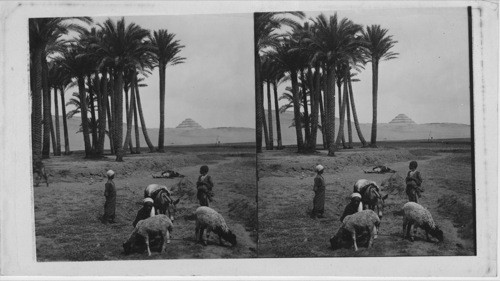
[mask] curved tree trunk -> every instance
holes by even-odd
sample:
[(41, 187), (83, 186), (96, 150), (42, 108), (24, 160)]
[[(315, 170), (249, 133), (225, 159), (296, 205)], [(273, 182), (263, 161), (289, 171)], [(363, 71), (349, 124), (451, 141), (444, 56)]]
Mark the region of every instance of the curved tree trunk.
[(304, 122), (304, 131), (305, 141), (304, 148), (309, 148), (310, 133), (309, 112), (308, 107), (307, 90), (304, 72), (304, 70), (300, 70), (302, 89), (302, 96), (303, 102), (302, 100), (304, 111), (303, 110)]
[(297, 74), (294, 70), (290, 72), (292, 87), (293, 100), (294, 114), (295, 123), (296, 135), (298, 150), (298, 152), (303, 152), (304, 148), (304, 145), (302, 131), (300, 109), (300, 100), (298, 92), (298, 87)]
[(65, 148), (65, 155), (69, 155), (71, 153), (69, 143), (68, 129), (67, 124), (66, 105), (65, 101), (64, 90), (62, 86), (60, 89), (61, 98), (61, 102), (62, 106), (61, 107), (62, 111), (63, 127), (64, 134)]
[(120, 69), (116, 69), (116, 81), (114, 81), (115, 85), (115, 101), (116, 99), (115, 105), (116, 105), (114, 117), (115, 128), (114, 139), (115, 137), (115, 142), (116, 162), (123, 162), (124, 151), (122, 146), (123, 138), (123, 95), (122, 91), (123, 87), (123, 71)]
[(87, 113), (88, 107), (86, 99), (86, 94), (84, 77), (83, 76), (81, 77), (77, 77), (78, 87), (79, 91), (79, 95), (81, 108), (80, 108), (83, 133), (84, 142), (85, 150), (85, 156), (86, 158), (90, 156), (91, 156), (91, 143), (89, 135), (88, 117)]
[(141, 102), (139, 89), (137, 81), (137, 75), (134, 75), (134, 84), (136, 88), (136, 93), (137, 103), (141, 125), (144, 137), (147, 144), (149, 148), (150, 152), (154, 152), (155, 150), (154, 146), (150, 140), (149, 136), (148, 135), (147, 129), (144, 118), (142, 108)]
[(361, 131), (360, 126), (358, 121), (356, 109), (353, 95), (352, 84), (350, 77), (350, 72), (349, 75), (348, 81), (349, 87), (349, 93), (351, 104), (354, 122), (357, 133), (359, 138), (361, 142), (363, 147), (366, 147), (366, 142)]
[(48, 69), (45, 52), (42, 52), (41, 62), (42, 66), (42, 78), (43, 100), (43, 137), (42, 158), (50, 158), (50, 134), (51, 122), (50, 99), (50, 89), (48, 83)]
[(319, 106), (320, 96), (320, 87), (319, 70), (317, 67), (314, 74), (314, 89), (311, 89), (311, 95), (312, 93), (311, 100), (311, 131), (309, 145), (309, 150), (313, 153), (316, 149), (317, 142), (318, 122)]
[(165, 122), (164, 124), (165, 114), (165, 72), (166, 68), (164, 64), (160, 62), (159, 71), (160, 79), (160, 125), (159, 132), (158, 145), (158, 149), (156, 149), (160, 152), (164, 152), (164, 130)]
[(110, 154), (114, 155), (115, 153), (114, 144), (115, 144), (113, 135), (114, 127), (114, 123), (112, 120), (111, 107), (112, 99), (111, 102), (107, 102), (106, 105), (107, 106), (106, 111), (108, 122), (108, 135), (110, 143)]
[(372, 87), (372, 94), (373, 102), (372, 100), (373, 114), (372, 122), (371, 135), (371, 141), (370, 146), (373, 147), (377, 147), (376, 143), (377, 135), (377, 113), (378, 91), (378, 61), (373, 59), (372, 64), (372, 71), (373, 79), (372, 77), (373, 82)]
[(327, 74), (327, 89), (326, 94), (327, 100), (326, 104), (327, 114), (326, 119), (328, 120), (326, 132), (327, 132), (328, 156), (334, 156), (336, 151), (335, 140), (335, 84), (334, 86), (335, 80), (335, 71), (334, 67), (328, 67)]
[(132, 154), (133, 152), (133, 148), (131, 144), (131, 142), (132, 136), (131, 138), (132, 130), (132, 123), (133, 111), (132, 113), (133, 106), (131, 105), (135, 104), (135, 96), (134, 91), (135, 93), (135, 89), (132, 85), (131, 87), (130, 98), (131, 96), (130, 105), (127, 101), (127, 115), (126, 113), (127, 121), (127, 125), (126, 136), (125, 141), (123, 146), (125, 149), (129, 146)]
[(347, 88), (348, 82), (348, 76), (346, 76), (350, 74), (347, 73), (344, 81), (345, 85), (344, 97), (346, 105), (347, 120), (348, 132), (348, 149), (352, 149), (353, 147), (352, 127), (350, 113), (350, 104), (348, 86)]
[[(255, 86), (255, 97), (256, 131), (256, 153), (262, 153), (262, 114), (260, 110), (260, 105), (264, 102), (262, 101), (261, 86), (262, 84), (260, 72), (261, 66), (258, 43), (258, 36), (257, 32), (254, 32), (254, 63), (255, 83), (254, 88)], [(254, 13), (254, 30), (257, 30), (258, 21), (258, 17), (257, 13)]]
[(115, 101), (115, 71), (111, 68), (109, 69), (110, 79), (110, 86), (108, 87), (109, 101), (107, 101), (107, 110), (108, 124), (109, 130), (108, 134), (110, 141), (110, 152), (113, 156), (114, 155), (116, 154), (115, 145), (115, 120), (114, 122), (115, 114), (115, 106), (116, 108)]
[(49, 84), (48, 91), (48, 100), (49, 106), (48, 104), (50, 116), (50, 134), (52, 143), (53, 153), (55, 156), (56, 154), (56, 147), (57, 147), (55, 134), (54, 127), (52, 120), (52, 113), (51, 115), (52, 109), (52, 99), (51, 88), (52, 88)]
[(34, 82), (32, 96), (31, 113), (32, 147), (33, 167), (37, 167), (41, 164), (42, 160), (42, 69), (41, 60), (43, 52), (42, 51), (43, 46), (39, 48), (35, 49), (33, 59), (32, 74)]
[(322, 121), (323, 133), (323, 143), (324, 149), (328, 149), (328, 142), (329, 136), (328, 138), (329, 132), (327, 128), (328, 128), (328, 123), (330, 122), (328, 118), (328, 75), (327, 71), (328, 69), (326, 65), (327, 64), (324, 64), (322, 70), (323, 68), (323, 101), (322, 99), (323, 107), (323, 117)]
[[(132, 111), (131, 104), (132, 104), (129, 98), (129, 87), (125, 85), (124, 90), (125, 95), (126, 113), (126, 125), (127, 129), (126, 134), (124, 145), (124, 149), (125, 151), (127, 147), (132, 155), (134, 153), (131, 135), (132, 125), (132, 115), (131, 117)], [(126, 84), (128, 83), (123, 83)]]
[(133, 100), (134, 98), (133, 111), (134, 123), (135, 127), (134, 129), (135, 133), (136, 145), (134, 153), (137, 154), (141, 153), (140, 152), (140, 135), (138, 122), (137, 109), (137, 103), (136, 94), (134, 90), (134, 95)]
[[(343, 147), (344, 148), (346, 148), (345, 141), (344, 133), (345, 119), (346, 105), (347, 85), (348, 84), (344, 83), (344, 90), (342, 102), (339, 109), (339, 115), (340, 119), (339, 130), (336, 142), (338, 145), (342, 139)], [(342, 93), (339, 89), (339, 97), (340, 95), (341, 97)]]
[(283, 149), (282, 143), (281, 128), (279, 113), (278, 94), (277, 86), (277, 82), (276, 81), (273, 83), (274, 93), (274, 98), (275, 110), (276, 118), (277, 138), (277, 149), (279, 150)]
[(61, 156), (61, 143), (60, 132), (59, 113), (59, 108), (58, 99), (57, 86), (54, 86), (54, 101), (55, 121), (55, 126), (56, 144), (55, 153), (53, 153), (57, 156)]
[(104, 147), (106, 124), (106, 119), (107, 121), (106, 115), (107, 93), (107, 77), (106, 71), (102, 71), (102, 77), (103, 78), (99, 79), (99, 73), (95, 70), (94, 76), (96, 88), (96, 92), (98, 101), (98, 113), (99, 119), (98, 126), (99, 124), (98, 135), (97, 150), (97, 154), (101, 156), (104, 154)]
[(268, 120), (269, 128), (268, 126), (269, 132), (269, 149), (273, 151), (274, 145), (273, 126), (272, 108), (271, 97), (271, 85), (270, 81), (267, 81), (267, 89), (268, 109)]
[(344, 121), (345, 123), (344, 116), (344, 111), (345, 109), (343, 101), (341, 87), (341, 83), (337, 84), (338, 89), (338, 93), (339, 113), (339, 130), (336, 141), (337, 148), (341, 141), (342, 143), (343, 148), (346, 148), (345, 144), (344, 129)]
[(98, 139), (97, 134), (97, 130), (96, 126), (97, 120), (95, 112), (94, 97), (94, 89), (95, 85), (96, 84), (92, 83), (91, 75), (90, 72), (87, 76), (89, 96), (90, 106), (89, 105), (91, 116), (91, 121), (90, 132), (92, 136), (91, 154), (93, 155), (97, 154), (95, 152), (97, 148), (97, 141)]

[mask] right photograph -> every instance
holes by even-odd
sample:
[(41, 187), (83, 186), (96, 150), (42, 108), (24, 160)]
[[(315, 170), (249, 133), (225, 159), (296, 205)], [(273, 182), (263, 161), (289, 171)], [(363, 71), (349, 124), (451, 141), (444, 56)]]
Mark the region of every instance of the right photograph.
[(255, 82), (259, 236), (258, 258), (398, 256), (476, 256), (476, 243), (473, 116), (471, 18), (468, 8), (392, 9), (278, 12), (254, 13)]

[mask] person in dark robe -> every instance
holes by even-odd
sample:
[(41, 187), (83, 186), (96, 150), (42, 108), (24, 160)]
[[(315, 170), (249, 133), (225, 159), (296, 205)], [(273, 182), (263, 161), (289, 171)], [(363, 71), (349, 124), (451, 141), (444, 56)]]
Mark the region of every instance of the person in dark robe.
[(343, 222), (344, 218), (349, 215), (351, 215), (357, 212), (359, 212), (363, 210), (363, 205), (361, 201), (362, 198), (360, 193), (352, 193), (350, 197), (351, 197), (349, 204), (346, 206), (342, 215), (340, 218), (340, 221)]
[(313, 200), (313, 208), (311, 212), (311, 218), (323, 218), (324, 216), (325, 191), (325, 183), (324, 179), (322, 175), (325, 168), (321, 165), (317, 165), (315, 169), (317, 173), (316, 178), (315, 176), (313, 190), (315, 194)]
[(143, 201), (143, 206), (138, 212), (134, 221), (132, 225), (135, 227), (139, 221), (146, 219), (155, 215), (155, 213), (154, 202), (152, 198), (145, 198)]
[(107, 173), (108, 180), (105, 185), (105, 190), (104, 195), (106, 199), (104, 206), (104, 214), (102, 218), (102, 222), (106, 224), (109, 223), (115, 223), (116, 198), (116, 189), (115, 185), (113, 181), (115, 173), (111, 170), (110, 169)]
[(421, 175), (419, 171), (417, 171), (418, 163), (415, 161), (411, 161), (409, 165), (409, 169), (410, 169), (407, 174), (405, 181), (406, 181), (406, 191), (409, 201), (412, 202), (418, 203), (418, 198), (420, 198), (423, 191), (421, 187), (422, 181), (423, 181)]
[(197, 197), (201, 206), (209, 206), (209, 202), (211, 202), (214, 194), (213, 193), (213, 188), (214, 184), (210, 175), (208, 175), (209, 168), (205, 165), (203, 165), (200, 169), (200, 176), (199, 176), (196, 184), (197, 188)]

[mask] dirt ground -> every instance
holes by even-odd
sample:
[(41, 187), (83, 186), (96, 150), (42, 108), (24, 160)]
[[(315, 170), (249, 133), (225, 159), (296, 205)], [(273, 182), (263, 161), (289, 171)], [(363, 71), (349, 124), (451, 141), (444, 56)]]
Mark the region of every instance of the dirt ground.
[[(366, 148), (344, 149), (337, 152), (335, 157), (327, 157), (325, 149), (314, 155), (299, 155), (291, 148), (280, 151), (266, 151), (258, 155), (258, 164), (259, 181), (258, 185), (259, 241), (259, 257), (311, 257), (334, 256), (440, 256), (475, 255), (475, 242), (473, 192), (472, 158), (470, 141), (455, 141), (436, 142), (381, 142), (378, 149)], [(383, 194), (388, 194), (378, 237), (370, 249), (362, 247), (357, 253), (352, 249), (330, 250), (329, 238), (336, 233), (341, 224), (339, 219), (348, 202), (354, 183), (359, 179), (368, 179), (376, 181), (382, 188)], [(443, 230), (445, 239), (441, 244), (434, 238), (432, 242), (426, 242), (424, 230), (419, 230), (414, 242), (403, 239), (402, 220), (402, 207), (407, 201), (404, 181), (410, 160), (417, 160), (424, 180), (422, 186), (425, 190), (419, 202), (430, 211), (437, 225)], [(325, 219), (311, 219), (308, 214), (312, 208), (313, 186), (315, 174), (313, 169), (319, 163), (326, 167), (324, 175), (326, 186)], [(362, 170), (367, 170), (377, 165), (385, 165), (397, 171), (395, 174), (365, 174)]]
[[(46, 187), (44, 183), (34, 189), (34, 201), (37, 261), (76, 261), (99, 260), (211, 258), (247, 258), (256, 257), (257, 222), (255, 168), (256, 166), (255, 145), (226, 145), (221, 147), (198, 146), (170, 147), (166, 153), (149, 153), (145, 151), (141, 154), (127, 155), (122, 163), (114, 162), (115, 157), (111, 155), (102, 160), (85, 160), (79, 152), (69, 156), (52, 157), (44, 162), (49, 176), (50, 187)], [(124, 255), (122, 245), (128, 238), (133, 229), (132, 224), (137, 212), (141, 207), (144, 188), (153, 183), (165, 185), (172, 190), (174, 199), (181, 198), (178, 206), (171, 243), (163, 254), (159, 253), (160, 245), (152, 248), (152, 256), (148, 257), (146, 252)], [(211, 207), (223, 215), (230, 229), (236, 234), (238, 243), (234, 248), (228, 243), (220, 247), (216, 235), (212, 234), (207, 247), (195, 242), (194, 235), (195, 224), (193, 213), (199, 205), (197, 200), (195, 183), (199, 174), (199, 167), (204, 164), (208, 165), (215, 184), (214, 190), (215, 194)], [(108, 169), (112, 169), (117, 173), (114, 180), (117, 190), (116, 224), (103, 225), (98, 218), (103, 214), (105, 174)], [(184, 178), (165, 179), (165, 178), (154, 179), (152, 175), (168, 169), (174, 170), (185, 176)]]

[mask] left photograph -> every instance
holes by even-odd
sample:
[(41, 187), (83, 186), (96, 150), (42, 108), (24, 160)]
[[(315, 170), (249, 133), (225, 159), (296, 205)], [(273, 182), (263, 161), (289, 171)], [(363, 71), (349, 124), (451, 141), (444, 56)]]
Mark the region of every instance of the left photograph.
[(87, 261), (145, 259), (188, 259), (257, 258), (257, 209), (253, 32), (253, 14), (248, 14), (46, 18), (29, 18), (31, 124), (33, 179), (33, 202), (37, 261)]

